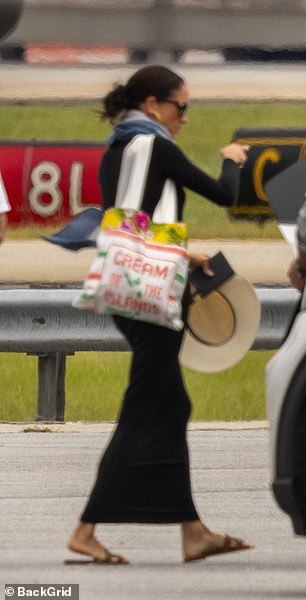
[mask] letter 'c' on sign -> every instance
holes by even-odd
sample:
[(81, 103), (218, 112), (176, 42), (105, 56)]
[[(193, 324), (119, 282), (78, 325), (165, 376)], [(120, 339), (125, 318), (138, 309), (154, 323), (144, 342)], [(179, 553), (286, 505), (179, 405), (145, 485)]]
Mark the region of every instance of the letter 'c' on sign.
[[(31, 180), (33, 185), (29, 193), (29, 201), (32, 211), (40, 216), (47, 217), (54, 215), (61, 207), (63, 200), (63, 196), (59, 186), (61, 175), (60, 169), (56, 163), (52, 162), (42, 161), (34, 167), (31, 173)], [(47, 196), (49, 201), (45, 203), (43, 196)]]
[(269, 162), (276, 163), (280, 161), (281, 156), (278, 150), (274, 148), (268, 148), (262, 152), (255, 162), (253, 172), (253, 179), (254, 187), (257, 197), (263, 201), (268, 202), (268, 198), (264, 190), (263, 183), (263, 175), (265, 166)]

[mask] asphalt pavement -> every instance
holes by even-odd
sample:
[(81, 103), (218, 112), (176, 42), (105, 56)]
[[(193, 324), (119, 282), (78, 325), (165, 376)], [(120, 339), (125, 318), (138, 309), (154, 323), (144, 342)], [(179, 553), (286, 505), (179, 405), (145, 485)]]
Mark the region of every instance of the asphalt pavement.
[(260, 424), (251, 429), (210, 429), (205, 427), (189, 431), (193, 486), (197, 507), (203, 519), (212, 529), (242, 536), (254, 544), (256, 548), (249, 551), (218, 556), (188, 564), (181, 562), (179, 527), (174, 525), (98, 525), (98, 536), (114, 551), (120, 552), (131, 561), (131, 565), (118, 567), (105, 565), (67, 566), (62, 562), (72, 556), (65, 548), (66, 540), (83, 507), (95, 476), (96, 466), (110, 434), (109, 430), (94, 433), (85, 429), (74, 433), (34, 432), (0, 433), (0, 462), (2, 478), (0, 503), (1, 511), (1, 555), (0, 574), (1, 584), (49, 583), (76, 583), (80, 585), (80, 600), (204, 600), (273, 599), (288, 600), (306, 597), (305, 553), (306, 539), (294, 535), (288, 518), (276, 505), (270, 491), (270, 474), (268, 452), (268, 429)]
[[(84, 280), (95, 253), (95, 249), (85, 249), (78, 252), (68, 251), (43, 240), (33, 241), (13, 241), (7, 240), (0, 248), (0, 284), (36, 283), (46, 285), (80, 283)], [(236, 272), (246, 277), (253, 283), (276, 284), (288, 284), (287, 272), (288, 266), (293, 256), (289, 246), (284, 240), (243, 240), (190, 240), (189, 247), (193, 252), (203, 252), (213, 256), (217, 251), (222, 250)]]
[[(168, 65), (182, 75), (188, 83), (191, 99), (196, 100), (240, 100), (244, 101), (289, 100), (306, 101), (306, 73), (304, 64), (285, 63), (273, 64), (265, 63), (226, 63), (222, 64), (179, 65), (175, 64)], [(10, 64), (0, 63), (0, 100), (4, 102), (14, 100), (24, 101), (41, 100), (76, 100), (80, 101), (98, 99), (106, 93), (115, 82), (127, 80), (140, 65), (118, 65), (114, 64), (88, 65), (48, 65)]]

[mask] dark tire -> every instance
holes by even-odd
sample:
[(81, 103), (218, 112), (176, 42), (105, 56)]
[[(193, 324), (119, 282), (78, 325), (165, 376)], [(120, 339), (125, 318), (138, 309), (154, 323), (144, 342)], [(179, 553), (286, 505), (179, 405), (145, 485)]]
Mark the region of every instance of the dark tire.
[(297, 368), (292, 378), (284, 400), (278, 431), (276, 454), (276, 478), (273, 484), (273, 489), (277, 501), (283, 510), (289, 514), (292, 520), (295, 533), (306, 536), (306, 357), (305, 355)]
[(3, 38), (11, 32), (16, 26), (23, 8), (23, 0), (8, 0), (4, 2), (0, 2), (0, 39)]

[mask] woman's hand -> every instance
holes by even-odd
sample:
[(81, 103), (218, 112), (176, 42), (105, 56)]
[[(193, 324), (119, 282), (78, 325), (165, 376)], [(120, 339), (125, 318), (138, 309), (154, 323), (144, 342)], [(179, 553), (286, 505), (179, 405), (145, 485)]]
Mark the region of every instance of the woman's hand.
[(302, 268), (298, 257), (295, 260), (290, 263), (287, 275), (289, 278), (292, 285), (297, 289), (302, 292), (304, 290), (306, 277), (306, 271)]
[(203, 272), (207, 275), (212, 277), (215, 273), (211, 270), (209, 262), (210, 258), (208, 255), (204, 254), (197, 254), (189, 253), (190, 267), (194, 269), (195, 268), (199, 266), (202, 267)]
[(250, 145), (244, 145), (237, 143), (231, 143), (220, 150), (221, 157), (224, 159), (231, 159), (237, 164), (242, 167), (245, 163), (247, 159), (247, 153), (250, 148)]
[(7, 217), (7, 213), (3, 213), (1, 214), (0, 215), (0, 244), (3, 242), (5, 234), (7, 227), (8, 221)]

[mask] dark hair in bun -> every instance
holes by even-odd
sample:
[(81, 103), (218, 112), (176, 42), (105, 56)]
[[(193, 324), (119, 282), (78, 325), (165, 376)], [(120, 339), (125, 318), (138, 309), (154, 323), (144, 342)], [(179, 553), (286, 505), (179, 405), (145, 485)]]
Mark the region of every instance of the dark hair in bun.
[(103, 98), (102, 102), (102, 106), (103, 106), (101, 115), (103, 119), (104, 118), (109, 119), (112, 123), (118, 117), (127, 109), (127, 105), (126, 86), (121, 84), (115, 84), (112, 90)]
[(155, 96), (159, 102), (167, 99), (173, 91), (178, 89), (184, 84), (184, 80), (177, 74), (164, 66), (153, 65), (139, 69), (128, 81), (126, 85), (116, 84), (112, 90), (102, 99), (102, 118), (109, 119), (112, 123), (119, 118), (129, 109), (138, 109), (140, 104), (149, 96)]

